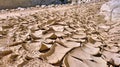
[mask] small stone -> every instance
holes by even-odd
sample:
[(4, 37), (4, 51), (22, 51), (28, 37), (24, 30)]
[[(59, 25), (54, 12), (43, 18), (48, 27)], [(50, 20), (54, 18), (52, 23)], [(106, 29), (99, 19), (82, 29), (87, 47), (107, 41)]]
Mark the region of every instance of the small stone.
[(24, 8), (18, 7), (17, 9), (21, 11), (26, 10)]
[(45, 8), (47, 6), (45, 5), (41, 5), (41, 8)]

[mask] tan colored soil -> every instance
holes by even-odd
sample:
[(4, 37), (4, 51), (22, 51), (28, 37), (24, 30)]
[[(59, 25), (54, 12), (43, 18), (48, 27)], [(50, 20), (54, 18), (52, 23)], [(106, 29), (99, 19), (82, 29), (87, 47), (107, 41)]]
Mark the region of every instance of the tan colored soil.
[(30, 9), (26, 9), (21, 11), (18, 10), (14, 11), (10, 11), (10, 10), (6, 12), (0, 13), (0, 63), (0, 67), (62, 67), (113, 67), (119, 67), (120, 65), (120, 23), (118, 22), (113, 22), (116, 24), (109, 24), (109, 22), (104, 20), (104, 16), (99, 15), (100, 8), (101, 6), (104, 2), (97, 2), (99, 3), (90, 4), (92, 3), (87, 4), (77, 5), (62, 5), (51, 7), (43, 7), (45, 8), (39, 7), (40, 8), (34, 7)]

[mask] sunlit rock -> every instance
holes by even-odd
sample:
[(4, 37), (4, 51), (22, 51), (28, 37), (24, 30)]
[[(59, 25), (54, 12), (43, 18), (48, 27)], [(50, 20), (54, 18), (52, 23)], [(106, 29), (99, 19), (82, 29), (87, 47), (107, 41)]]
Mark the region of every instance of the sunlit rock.
[(105, 15), (105, 20), (114, 21), (120, 21), (120, 0), (112, 0), (102, 5), (101, 10), (101, 14)]

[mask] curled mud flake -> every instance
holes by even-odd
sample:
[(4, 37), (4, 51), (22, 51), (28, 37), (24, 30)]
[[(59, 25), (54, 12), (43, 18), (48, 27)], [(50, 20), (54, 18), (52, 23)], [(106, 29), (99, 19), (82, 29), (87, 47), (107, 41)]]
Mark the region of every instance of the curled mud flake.
[(120, 65), (120, 61), (119, 63), (120, 59), (120, 54), (115, 53), (106, 51), (105, 51), (102, 53), (105, 58), (104, 59), (113, 65), (118, 66)]
[(87, 38), (85, 37), (88, 37), (84, 34), (81, 34), (77, 35), (79, 34), (75, 34), (71, 37), (77, 39)]
[(95, 34), (91, 34), (91, 38), (96, 41), (100, 42), (102, 40), (100, 36), (100, 35)]
[(58, 39), (56, 38), (67, 36), (62, 32), (55, 32), (53, 33), (48, 33), (42, 36), (44, 39), (48, 39), (46, 38), (53, 39)]
[(77, 31), (73, 29), (68, 26), (65, 26), (65, 30), (66, 30), (70, 32), (74, 32)]
[(100, 66), (99, 67), (103, 66), (101, 67), (107, 67), (107, 62), (100, 57), (95, 57), (91, 55), (90, 54), (85, 52), (80, 48), (77, 48), (73, 50), (67, 55), (66, 55), (63, 61), (63, 66), (68, 67), (76, 66), (77, 67), (83, 66), (87, 67), (91, 66), (92, 67)]
[(79, 47), (75, 49), (70, 52), (70, 55), (81, 59), (92, 59), (90, 54), (89, 54), (85, 52)]
[(66, 35), (71, 35), (72, 33), (66, 30), (65, 29), (63, 33)]
[(44, 35), (41, 37), (44, 39), (50, 38), (51, 39), (57, 39), (57, 35), (54, 33), (48, 33)]
[(42, 32), (44, 31), (40, 30), (37, 30), (39, 31), (36, 31), (31, 34), (32, 38), (37, 39), (42, 37)]
[(86, 45), (80, 48), (83, 50), (83, 51), (92, 55), (97, 55), (99, 53), (100, 49), (101, 48), (97, 48), (92, 46), (88, 44), (89, 45)]
[(97, 41), (92, 38), (93, 37), (88, 37), (88, 42), (95, 44), (94, 43)]
[(41, 52), (48, 51), (52, 45), (44, 44), (46, 43), (41, 43), (39, 51)]
[(56, 25), (52, 25), (54, 26), (51, 26), (54, 31), (58, 31), (63, 32), (64, 28), (64, 26)]
[(51, 25), (55, 23), (56, 18), (54, 18), (47, 20), (46, 24), (47, 23), (49, 25)]
[(3, 50), (1, 51), (0, 52), (0, 57), (3, 57), (12, 53), (14, 52), (11, 50)]
[(119, 47), (113, 46), (109, 46), (105, 48), (104, 49), (110, 52), (115, 52), (116, 53), (120, 50)]
[(90, 67), (88, 65), (83, 62), (82, 61), (82, 60), (68, 54), (63, 60), (63, 66), (66, 67), (75, 67), (73, 66), (78, 67)]
[(78, 47), (82, 45), (78, 42), (72, 41), (67, 41), (64, 39), (60, 39), (56, 40), (56, 42), (65, 47), (69, 48)]
[(29, 25), (29, 29), (33, 32), (39, 30), (39, 25), (37, 23), (36, 25), (30, 26)]
[(18, 54), (14, 54), (10, 56), (10, 60), (11, 59), (14, 61), (16, 61), (18, 56), (20, 56)]
[(64, 22), (57, 22), (52, 25), (57, 25), (66, 26), (66, 23)]
[(37, 41), (39, 42), (30, 42), (23, 44), (23, 47), (29, 51), (38, 51), (41, 45), (41, 42)]
[[(53, 45), (48, 52), (40, 56), (44, 58), (48, 61), (48, 62), (52, 64), (56, 64), (60, 63), (63, 58), (67, 52), (71, 50), (73, 48), (67, 48), (58, 44), (59, 43), (57, 43)], [(62, 49), (62, 50), (61, 51), (61, 49)]]
[(28, 63), (28, 61), (23, 61), (22, 63), (17, 66), (18, 67), (22, 67)]
[(65, 37), (66, 35), (62, 32), (56, 32), (54, 33), (58, 36), (56, 37)]
[(53, 39), (57, 39), (57, 35), (54, 33), (48, 38)]
[(66, 41), (68, 41), (80, 43), (85, 43), (86, 41), (86, 39), (78, 39), (67, 37), (69, 38), (65, 38)]
[(49, 44), (54, 44), (55, 40), (51, 39), (45, 39), (45, 41), (43, 41), (44, 43)]
[(94, 47), (99, 47), (105, 45), (101, 42), (95, 42), (97, 43), (90, 45)]

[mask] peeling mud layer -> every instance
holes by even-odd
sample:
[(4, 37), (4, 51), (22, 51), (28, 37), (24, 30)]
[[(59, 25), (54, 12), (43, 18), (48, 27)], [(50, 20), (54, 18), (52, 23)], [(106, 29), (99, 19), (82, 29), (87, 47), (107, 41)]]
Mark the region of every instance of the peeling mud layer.
[(18, 10), (14, 9), (6, 11), (1, 11), (0, 16), (0, 63), (0, 67), (119, 67), (120, 65), (120, 22), (114, 22), (114, 24), (111, 24), (112, 22), (105, 21), (103, 16), (99, 14), (100, 9), (101, 5), (105, 2), (97, 2), (99, 3), (90, 4), (92, 3), (87, 4), (77, 5), (65, 5), (51, 6), (45, 7), (47, 6), (41, 7), (34, 7), (27, 9), (22, 10)]

